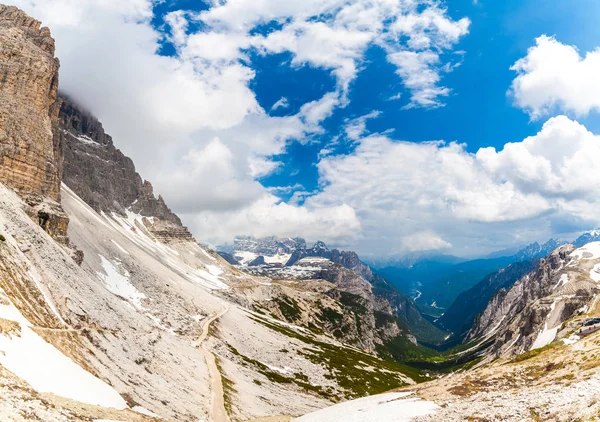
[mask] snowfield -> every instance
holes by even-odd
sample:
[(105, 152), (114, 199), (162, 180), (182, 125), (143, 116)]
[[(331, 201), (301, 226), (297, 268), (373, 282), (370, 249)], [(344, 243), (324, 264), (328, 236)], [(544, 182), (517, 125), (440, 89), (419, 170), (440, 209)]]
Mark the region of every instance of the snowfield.
[(595, 259), (600, 258), (600, 242), (592, 242), (587, 244), (580, 248), (579, 248), (572, 252), (570, 256), (577, 258), (578, 260), (587, 259)]
[(429, 415), (434, 413), (439, 406), (431, 402), (422, 400), (416, 397), (408, 398), (412, 393), (389, 393), (371, 396), (345, 402), (323, 409), (308, 414), (292, 420), (295, 422), (404, 422), (409, 421), (416, 417)]
[(40, 337), (30, 326), (29, 321), (11, 304), (9, 305), (0, 305), (0, 318), (18, 323), (20, 330), (10, 333), (4, 333), (0, 335), (0, 364), (31, 385), (36, 391), (50, 393), (84, 403), (123, 410), (128, 407), (124, 399), (112, 387), (85, 370)]
[(100, 256), (101, 261), (105, 274), (98, 273), (105, 283), (108, 290), (112, 293), (126, 300), (138, 309), (143, 309), (141, 302), (141, 300), (146, 298), (146, 296), (135, 288), (131, 283), (129, 279), (129, 273), (123, 269), (120, 272), (114, 264), (103, 256)]

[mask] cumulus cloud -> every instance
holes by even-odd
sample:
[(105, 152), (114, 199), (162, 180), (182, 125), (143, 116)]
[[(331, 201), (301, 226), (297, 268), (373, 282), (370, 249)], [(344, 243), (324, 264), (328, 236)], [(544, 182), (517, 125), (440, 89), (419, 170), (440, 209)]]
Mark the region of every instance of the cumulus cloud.
[(584, 116), (593, 110), (600, 111), (600, 48), (582, 55), (576, 47), (564, 44), (552, 37), (542, 35), (536, 39), (536, 45), (529, 49), (526, 56), (517, 61), (510, 69), (518, 73), (512, 84), (511, 91), (516, 105), (528, 111), (535, 120), (557, 109), (580, 116)]
[[(389, 61), (397, 66), (399, 75), (406, 87), (412, 94), (410, 106), (435, 107), (443, 105), (441, 98), (449, 94), (449, 89), (440, 85), (442, 73), (451, 70), (453, 66), (442, 59), (443, 53), (450, 51), (468, 31), (470, 23), (468, 18), (453, 20), (448, 17), (446, 10), (439, 1), (408, 1), (364, 0), (288, 1), (270, 0), (259, 2), (251, 2), (244, 0), (228, 0), (197, 15), (195, 19), (210, 27), (214, 32), (191, 35), (188, 41), (180, 43), (182, 51), (194, 51), (201, 55), (207, 50), (193, 45), (195, 38), (218, 37), (223, 40), (223, 55), (230, 59), (243, 57), (245, 50), (253, 48), (264, 54), (292, 52), (292, 66), (308, 65), (329, 70), (336, 78), (340, 90), (345, 96), (358, 72), (366, 49), (371, 45), (378, 45), (387, 51)], [(277, 23), (266, 35), (251, 34), (256, 26)], [(427, 72), (427, 78), (419, 78), (423, 72)]]
[(220, 213), (199, 212), (184, 216), (196, 233), (204, 240), (216, 244), (224, 242), (230, 242), (235, 235), (241, 233), (250, 233), (256, 236), (269, 236), (275, 233), (280, 236), (294, 237), (300, 234), (307, 239), (325, 239), (329, 242), (339, 245), (346, 245), (360, 237), (361, 224), (352, 207), (343, 204), (325, 208), (321, 207), (315, 208), (287, 204), (274, 196), (268, 195), (260, 198), (249, 206), (239, 210)]
[[(279, 158), (291, 141), (305, 142), (324, 131), (320, 125), (338, 108), (348, 104), (353, 81), (364, 65), (364, 52), (373, 45), (383, 49), (410, 95), (399, 99), (413, 107), (439, 107), (451, 90), (443, 85), (443, 74), (453, 67), (447, 55), (468, 32), (469, 19), (452, 20), (440, 1), (338, 0), (232, 0), (210, 3), (208, 10), (198, 13), (180, 9), (165, 16), (166, 34), (152, 25), (153, 5), (152, 0), (8, 0), (51, 27), (61, 64), (61, 89), (98, 116), (121, 150), (133, 158), (141, 174), (149, 179), (199, 239), (216, 243), (230, 240), (235, 234), (274, 235), (297, 235), (342, 244), (373, 241), (381, 235), (381, 250), (392, 248), (443, 248), (454, 241), (439, 213), (448, 213), (454, 219), (511, 220), (548, 211), (552, 206), (533, 194), (519, 192), (514, 182), (498, 183), (475, 157), (456, 144), (431, 143), (412, 147), (407, 143), (397, 143), (384, 136), (366, 137), (366, 119), (376, 117), (375, 113), (347, 123), (347, 137), (358, 143), (358, 149), (348, 156), (336, 157), (324, 151), (319, 164), (322, 193), (295, 191), (288, 204), (273, 196), (286, 190), (267, 190), (256, 180), (279, 170)], [(337, 82), (333, 91), (314, 101), (298, 105), (296, 114), (280, 117), (270, 116), (259, 104), (250, 86), (255, 76), (249, 52), (261, 54), (290, 53), (292, 66), (310, 66), (331, 73)], [(165, 37), (175, 46), (176, 54), (170, 58), (157, 54)], [(483, 174), (482, 189), (465, 186)], [(417, 224), (418, 214), (429, 206), (423, 221)], [(285, 99), (279, 100), (272, 109), (287, 107)], [(465, 185), (454, 190), (449, 180)], [(501, 204), (499, 199), (507, 194), (514, 195)]]
[(323, 157), (318, 165), (322, 190), (305, 199), (305, 204), (312, 207), (330, 207), (342, 200), (356, 211), (363, 228), (362, 249), (378, 254), (447, 248), (452, 244), (459, 250), (468, 244), (484, 245), (497, 236), (507, 242), (524, 242), (551, 236), (557, 221), (571, 220), (591, 226), (600, 223), (597, 210), (600, 205), (600, 176), (597, 171), (600, 160), (600, 137), (591, 133), (580, 124), (564, 116), (548, 120), (539, 133), (516, 143), (507, 143), (501, 151), (484, 147), (474, 154), (467, 151), (464, 144), (439, 142), (417, 143), (395, 141), (386, 136), (376, 134), (359, 139), (357, 148), (350, 154)]
[(423, 232), (415, 233), (404, 237), (401, 241), (402, 246), (405, 251), (410, 252), (433, 251), (447, 249), (453, 246), (431, 231), (425, 231)]

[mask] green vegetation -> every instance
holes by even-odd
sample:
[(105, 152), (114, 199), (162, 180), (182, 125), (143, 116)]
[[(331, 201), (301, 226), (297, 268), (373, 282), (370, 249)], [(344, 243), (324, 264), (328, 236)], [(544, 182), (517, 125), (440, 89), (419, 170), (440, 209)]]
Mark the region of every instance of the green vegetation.
[(287, 321), (294, 322), (301, 318), (302, 312), (297, 302), (292, 298), (288, 296), (274, 298), (273, 300), (278, 306), (283, 316)]
[(222, 366), (222, 363), (219, 357), (215, 355), (215, 360), (216, 364), (221, 376), (222, 383), (223, 389), (224, 403), (225, 409), (228, 415), (231, 415), (234, 401), (234, 396), (237, 392), (235, 387), (235, 383), (230, 379), (225, 376)]
[[(239, 352), (239, 351), (229, 344), (227, 346), (232, 353), (241, 359), (243, 366), (252, 366), (260, 373), (266, 377), (269, 381), (284, 384), (294, 384), (308, 392), (316, 394), (328, 399), (336, 399), (332, 390), (310, 384), (309, 379), (304, 373), (294, 373), (293, 378), (272, 370), (266, 365), (261, 362), (244, 355)], [(253, 382), (258, 385), (263, 385), (260, 380), (255, 379)]]
[(431, 371), (441, 373), (447, 373), (459, 370), (464, 370), (473, 366), (482, 359), (476, 356), (480, 352), (491, 345), (492, 340), (481, 344), (473, 342), (465, 345), (461, 345), (457, 347), (444, 352), (440, 352), (420, 345), (416, 345), (412, 343), (404, 336), (399, 336), (381, 345), (377, 346), (377, 353), (384, 358), (400, 362), (416, 370), (425, 371)]
[[(285, 326), (259, 318), (253, 318), (253, 320), (283, 335), (300, 340), (309, 346), (298, 352), (308, 360), (325, 368), (330, 373), (326, 376), (334, 381), (345, 390), (344, 398), (349, 399), (383, 392), (406, 385), (405, 375), (417, 381), (426, 380), (419, 371), (405, 365), (389, 360), (384, 360), (372, 355), (348, 346), (340, 346), (320, 341), (311, 333), (301, 333)], [(305, 388), (322, 388), (303, 384), (303, 379), (296, 374), (292, 382)]]
[(386, 313), (377, 311), (374, 311), (375, 324), (376, 328), (381, 328), (387, 326), (385, 325), (393, 324), (397, 322), (396, 318)]
[(340, 313), (330, 308), (324, 308), (321, 312), (319, 319), (324, 322), (329, 323), (335, 326), (336, 326), (342, 323), (343, 319), (343, 314)]
[(521, 354), (515, 357), (512, 361), (512, 362), (516, 363), (524, 361), (535, 357), (547, 350), (551, 349), (555, 347), (560, 343), (557, 342), (553, 342), (543, 347), (531, 350)]
[(368, 310), (365, 305), (365, 299), (358, 295), (357, 295), (342, 291), (340, 294), (339, 302), (348, 308), (353, 312), (358, 315), (364, 315), (368, 313)]
[(0, 235), (0, 240), (1, 242), (5, 242), (6, 240), (5, 236), (1, 234)]

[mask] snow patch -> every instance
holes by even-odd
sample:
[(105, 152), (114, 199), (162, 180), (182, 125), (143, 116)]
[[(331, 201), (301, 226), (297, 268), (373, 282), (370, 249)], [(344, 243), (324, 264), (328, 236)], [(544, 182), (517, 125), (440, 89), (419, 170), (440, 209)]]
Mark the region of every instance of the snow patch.
[(145, 408), (141, 406), (135, 406), (131, 409), (135, 412), (148, 416), (157, 418), (161, 418), (158, 415)]
[(540, 331), (530, 350), (541, 348), (553, 342), (559, 329), (560, 325), (552, 329), (548, 329), (547, 322), (545, 322), (544, 329)]
[(223, 273), (223, 270), (219, 267), (215, 265), (209, 265), (206, 265), (207, 270), (208, 268), (209, 273), (215, 276), (219, 276), (220, 275)]
[(111, 242), (120, 250), (124, 253), (128, 255), (130, 254), (120, 245), (114, 240), (111, 239)]
[(563, 285), (562, 286), (566, 285), (569, 281), (568, 274), (565, 273), (561, 275), (559, 280), (555, 286), (554, 285), (553, 290), (556, 290), (559, 286)]
[(114, 264), (103, 256), (100, 256), (102, 266), (106, 274), (98, 273), (105, 283), (107, 290), (116, 295), (123, 298), (134, 305), (138, 309), (143, 309), (141, 302), (146, 296), (135, 288), (130, 282), (129, 279), (130, 274), (123, 267), (120, 273)]
[(592, 242), (587, 244), (582, 247), (577, 249), (570, 254), (570, 256), (580, 260), (583, 259), (593, 259), (600, 258), (600, 242)]
[(590, 277), (593, 281), (598, 282), (600, 282), (600, 263), (596, 264), (595, 264), (593, 268), (590, 271)]
[(0, 317), (11, 321), (18, 322), (21, 328), (19, 334), (15, 333), (9, 336), (0, 335), (0, 364), (7, 369), (30, 384), (35, 391), (49, 393), (88, 404), (118, 409), (122, 410), (128, 407), (124, 399), (110, 386), (79, 366), (53, 346), (45, 341), (31, 328), (27, 319), (12, 305), (0, 305)]
[(574, 334), (573, 333), (570, 337), (562, 339), (563, 343), (567, 345), (571, 345), (575, 343), (580, 340), (580, 337), (578, 335)]
[(413, 393), (386, 393), (362, 398), (337, 404), (333, 406), (313, 412), (292, 420), (296, 422), (378, 422), (384, 421), (389, 422), (406, 422), (411, 420), (416, 417), (429, 415), (435, 412), (438, 407), (435, 403), (422, 400), (418, 398), (405, 398)]

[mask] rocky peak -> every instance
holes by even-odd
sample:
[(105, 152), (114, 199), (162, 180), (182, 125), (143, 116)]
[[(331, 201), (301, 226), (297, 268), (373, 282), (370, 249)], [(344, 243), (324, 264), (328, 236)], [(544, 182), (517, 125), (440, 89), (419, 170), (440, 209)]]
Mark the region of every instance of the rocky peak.
[(514, 256), (517, 261), (521, 261), (538, 258), (545, 257), (553, 251), (566, 243), (565, 241), (561, 241), (557, 239), (551, 239), (541, 245), (537, 241), (531, 244), (522, 249), (518, 252)]
[(297, 249), (302, 249), (306, 247), (306, 243), (304, 239), (300, 238), (280, 238), (276, 236), (271, 236), (260, 238), (256, 238), (252, 236), (236, 236), (234, 239), (234, 243), (233, 247), (235, 251), (250, 252), (262, 255), (270, 256), (280, 254), (288, 254)]
[(317, 241), (314, 245), (312, 249), (316, 251), (328, 251), (328, 249), (325, 243), (321, 241)]
[(600, 241), (600, 229), (595, 229), (586, 232), (579, 236), (573, 243), (573, 245), (577, 247), (581, 247), (588, 243)]
[(519, 280), (509, 289), (500, 289), (492, 298), (483, 312), (477, 317), (473, 326), (467, 335), (466, 341), (477, 339), (492, 339), (491, 356), (513, 355), (544, 346), (566, 334), (572, 329), (564, 324), (575, 316), (579, 311), (588, 307), (600, 292), (600, 286), (592, 275), (595, 267), (600, 261), (600, 254), (596, 253), (597, 245), (588, 251), (585, 247), (577, 250), (573, 245), (564, 245), (554, 251), (547, 257), (540, 260), (534, 271), (527, 274)]
[(155, 198), (152, 184), (148, 181), (144, 181), (138, 198), (131, 205), (131, 210), (144, 216), (153, 217), (157, 217), (178, 226), (182, 226), (182, 223), (178, 216), (174, 214), (166, 204), (161, 195)]
[(127, 210), (145, 217), (144, 221), (149, 231), (160, 241), (183, 240), (193, 240), (191, 233), (183, 226), (179, 217), (172, 212), (160, 195), (156, 199), (152, 183), (143, 180), (136, 170), (132, 160), (115, 147), (111, 136), (105, 133), (103, 126), (95, 117), (68, 97), (61, 94), (62, 102), (59, 115), (60, 133), (64, 140), (64, 182), (83, 200), (98, 212), (125, 214)]

